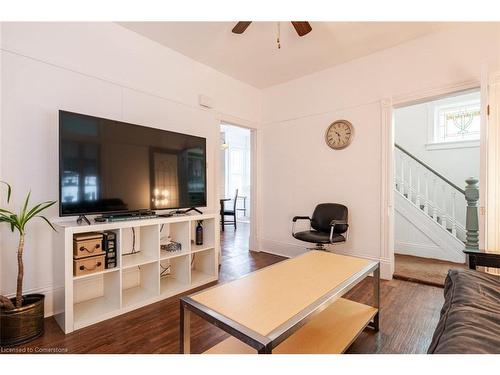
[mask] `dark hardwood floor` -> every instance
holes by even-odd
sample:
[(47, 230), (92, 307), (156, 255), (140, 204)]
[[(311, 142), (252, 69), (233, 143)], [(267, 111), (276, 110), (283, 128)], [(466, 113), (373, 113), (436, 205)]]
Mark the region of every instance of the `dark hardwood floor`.
[[(62, 332), (53, 318), (47, 318), (45, 324), (45, 334), (26, 346), (40, 352), (54, 351), (72, 353), (178, 353), (179, 317), (179, 303), (178, 296), (165, 300), (66, 335)], [(381, 329), (377, 334), (369, 330), (362, 333), (349, 349), (348, 353), (422, 353), (426, 352), (439, 317), (439, 312), (443, 302), (442, 289), (398, 280), (382, 281), (381, 290)], [(222, 260), (220, 270), (220, 282), (227, 281), (266, 266), (280, 261), (285, 258), (265, 253), (248, 252), (248, 224), (241, 224), (236, 231), (228, 226), (222, 236)], [(192, 322), (192, 350), (196, 353), (202, 352), (225, 338), (225, 333), (193, 315)], [(362, 302), (371, 302), (371, 280), (367, 279), (349, 292), (348, 298)]]

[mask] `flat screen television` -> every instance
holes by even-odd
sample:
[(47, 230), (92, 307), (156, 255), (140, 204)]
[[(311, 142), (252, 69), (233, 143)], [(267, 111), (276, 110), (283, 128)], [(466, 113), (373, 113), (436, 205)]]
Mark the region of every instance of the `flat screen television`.
[(60, 216), (69, 216), (91, 214), (112, 214), (146, 210), (176, 209), (206, 206), (206, 138), (199, 137), (65, 111), (59, 111), (59, 190)]

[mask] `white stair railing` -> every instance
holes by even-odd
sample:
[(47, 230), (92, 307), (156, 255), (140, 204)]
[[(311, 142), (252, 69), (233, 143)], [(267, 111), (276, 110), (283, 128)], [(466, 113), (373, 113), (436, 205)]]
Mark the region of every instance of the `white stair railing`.
[[(439, 224), (442, 228), (459, 239), (457, 228), (462, 228), (462, 232), (465, 233), (465, 214), (466, 209), (465, 190), (460, 188), (420, 160), (399, 146), (395, 144), (395, 172), (394, 176), (395, 184), (395, 189), (409, 201)], [(465, 234), (463, 235), (461, 239), (465, 239)]]

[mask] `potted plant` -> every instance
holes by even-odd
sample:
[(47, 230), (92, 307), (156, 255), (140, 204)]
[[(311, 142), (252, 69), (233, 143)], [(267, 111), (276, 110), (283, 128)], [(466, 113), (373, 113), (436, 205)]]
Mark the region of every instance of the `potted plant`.
[[(0, 208), (0, 222), (4, 222), (8, 224), (12, 232), (17, 232), (19, 236), (17, 251), (18, 270), (16, 296), (10, 299), (4, 296), (0, 295), (0, 346), (13, 346), (25, 343), (43, 334), (44, 314), (44, 295), (40, 294), (22, 295), (24, 270), (23, 259), (24, 245), (26, 233), (26, 226), (30, 220), (37, 217), (43, 219), (54, 231), (55, 229), (46, 217), (40, 215), (41, 212), (56, 203), (55, 201), (48, 201), (37, 204), (32, 207), (28, 207), (31, 193), (28, 193), (20, 212), (16, 214), (6, 209)], [(9, 204), (12, 190), (10, 185), (6, 182), (0, 181), (3, 184), (7, 187), (7, 202)]]

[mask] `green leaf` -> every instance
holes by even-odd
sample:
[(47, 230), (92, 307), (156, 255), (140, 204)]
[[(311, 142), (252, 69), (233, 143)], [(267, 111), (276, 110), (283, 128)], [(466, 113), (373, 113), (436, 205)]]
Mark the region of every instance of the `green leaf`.
[(41, 218), (46, 221), (49, 226), (55, 231), (57, 232), (57, 231), (50, 221), (44, 216), (35, 216)]
[(42, 206), (45, 202), (38, 204), (31, 208), (29, 212), (26, 215), (26, 222), (27, 222), (37, 213), (36, 210)]
[(10, 215), (13, 215), (13, 212), (9, 211), (10, 210), (0, 209), (0, 213), (6, 213)]
[(5, 222), (10, 222), (12, 221), (11, 216), (13, 215), (7, 215), (0, 213), (0, 221)]
[(17, 228), (21, 233), (22, 231), (22, 230), (17, 219), (16, 215), (12, 215), (8, 216), (3, 214), (0, 214), (0, 222), (4, 222), (9, 223), (12, 231), (14, 231), (14, 228)]
[(36, 215), (48, 208), (56, 203), (56, 201), (45, 201), (47, 202), (43, 202), (33, 207), (28, 213), (25, 220), (27, 222)]
[(20, 220), (24, 225), (24, 220), (26, 213), (30, 197), (31, 193), (31, 191), (29, 191), (22, 209), (20, 213)]
[(12, 191), (11, 185), (6, 182), (2, 181), (0, 181), (0, 183), (2, 183), (7, 186), (7, 203), (9, 203)]
[(13, 223), (13, 221), (10, 216), (2, 215), (0, 215), (0, 222)]
[(15, 227), (16, 228), (22, 233), (24, 232), (24, 230), (23, 226), (22, 226), (18, 216), (14, 214), (10, 216), (11, 222)]

